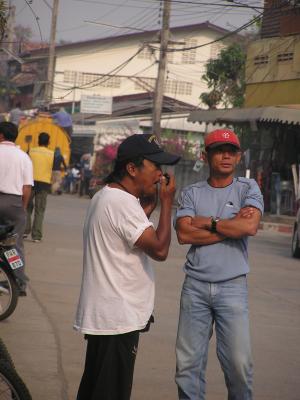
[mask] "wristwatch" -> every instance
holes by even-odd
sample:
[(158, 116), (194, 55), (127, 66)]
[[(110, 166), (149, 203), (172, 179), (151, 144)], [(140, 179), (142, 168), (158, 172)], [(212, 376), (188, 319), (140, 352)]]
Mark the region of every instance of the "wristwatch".
[(211, 232), (216, 233), (217, 233), (217, 224), (220, 220), (220, 218), (216, 217), (217, 218), (211, 217)]

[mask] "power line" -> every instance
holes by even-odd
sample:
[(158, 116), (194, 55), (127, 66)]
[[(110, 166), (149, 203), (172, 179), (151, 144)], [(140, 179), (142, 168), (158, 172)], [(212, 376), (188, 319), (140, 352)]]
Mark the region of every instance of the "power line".
[[(167, 49), (167, 52), (181, 52), (196, 49), (207, 46), (211, 44), (216, 43), (236, 34), (245, 29), (249, 27), (255, 23), (260, 19), (260, 16), (249, 21), (245, 24), (235, 30), (230, 32), (226, 34), (221, 37), (209, 42), (199, 45), (182, 48), (173, 48)], [(158, 50), (156, 47), (152, 46), (154, 50)]]
[(149, 32), (145, 30), (133, 27), (121, 26), (114, 25), (101, 22), (95, 21), (84, 20), (84, 22), (92, 24), (101, 25), (116, 28), (129, 30), (133, 30), (141, 32)]
[(37, 24), (41, 40), (42, 43), (43, 41), (42, 34), (40, 25), (39, 20), (40, 19), (34, 11), (30, 4), (28, 0), (23, 0), (25, 1), (27, 5), (30, 9), (34, 17)]

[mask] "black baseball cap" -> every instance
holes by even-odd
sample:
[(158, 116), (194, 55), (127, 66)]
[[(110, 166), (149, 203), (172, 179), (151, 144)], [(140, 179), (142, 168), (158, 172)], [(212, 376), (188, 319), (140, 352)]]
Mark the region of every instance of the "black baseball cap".
[(180, 156), (166, 152), (161, 148), (159, 143), (155, 135), (151, 134), (135, 134), (128, 137), (119, 145), (116, 160), (118, 162), (120, 162), (132, 159), (141, 156), (148, 160), (161, 165), (174, 165), (180, 160)]

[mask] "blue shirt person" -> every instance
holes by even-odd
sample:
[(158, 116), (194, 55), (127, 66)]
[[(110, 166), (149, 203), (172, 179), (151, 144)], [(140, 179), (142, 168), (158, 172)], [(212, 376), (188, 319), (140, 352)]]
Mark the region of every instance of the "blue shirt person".
[(71, 136), (73, 132), (73, 124), (71, 115), (65, 111), (66, 110), (62, 107), (57, 111), (52, 114), (52, 115), (54, 122), (65, 130), (70, 137), (72, 137)]
[(186, 276), (182, 288), (179, 323), (176, 346), (176, 356), (177, 360), (176, 379), (179, 399), (205, 399), (205, 374), (209, 342), (215, 324), (217, 346), (217, 354), (223, 371), (228, 392), (228, 400), (252, 400), (253, 369), (250, 342), (248, 311), (247, 275), (249, 270), (247, 247), (248, 237), (256, 234), (263, 209), (263, 199), (257, 183), (252, 179), (234, 178), (234, 171), (241, 157), (240, 143), (235, 133), (227, 129), (219, 129), (208, 134), (205, 139), (206, 157), (210, 172), (208, 180), (191, 185), (182, 191), (174, 222), (179, 243), (192, 245), (188, 252), (184, 269)]

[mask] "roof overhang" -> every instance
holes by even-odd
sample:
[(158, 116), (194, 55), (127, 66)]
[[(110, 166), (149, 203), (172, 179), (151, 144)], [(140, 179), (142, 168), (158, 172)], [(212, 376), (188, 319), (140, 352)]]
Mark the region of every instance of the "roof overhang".
[(243, 123), (250, 122), (248, 123), (259, 122), (276, 122), (282, 124), (300, 124), (300, 105), (296, 105), (292, 106), (261, 107), (257, 108), (237, 108), (227, 109), (205, 110), (198, 110), (191, 112), (187, 120), (191, 122), (221, 123)]

